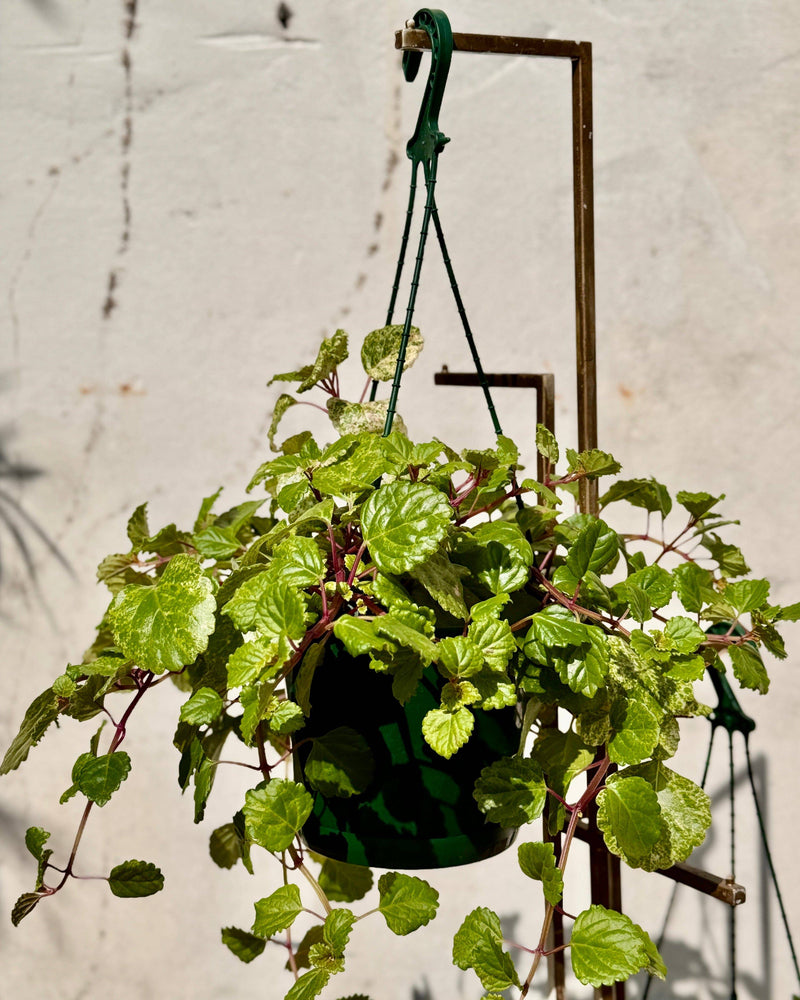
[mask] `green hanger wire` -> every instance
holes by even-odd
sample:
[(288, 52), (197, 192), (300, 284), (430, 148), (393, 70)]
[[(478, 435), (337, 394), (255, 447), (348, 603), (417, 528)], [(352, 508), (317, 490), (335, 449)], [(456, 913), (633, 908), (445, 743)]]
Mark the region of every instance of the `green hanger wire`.
[[(439, 155), (449, 140), (440, 129), (438, 120), (453, 51), (453, 35), (448, 17), (442, 10), (423, 8), (414, 15), (414, 26), (428, 33), (431, 43), (431, 62), (415, 130), (406, 147), (407, 155), (412, 163), (411, 183), (405, 223), (386, 321), (388, 327), (392, 322), (411, 229), (419, 169), (422, 165), (426, 194), (425, 207), (396, 368), (392, 384), (383, 435), (391, 433), (409, 339), (425, 248), (432, 219), (458, 311), (496, 434), (501, 436), (502, 432), (449, 256), (435, 199), (435, 188)], [(403, 56), (403, 70), (406, 81), (411, 82), (416, 78), (423, 55), (417, 51), (406, 51)], [(374, 401), (378, 383), (373, 380), (370, 399)]]

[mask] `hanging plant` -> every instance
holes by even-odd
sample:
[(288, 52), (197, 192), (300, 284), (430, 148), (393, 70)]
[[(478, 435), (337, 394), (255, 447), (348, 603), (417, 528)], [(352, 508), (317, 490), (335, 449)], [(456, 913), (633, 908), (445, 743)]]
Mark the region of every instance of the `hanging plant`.
[[(13, 924), (71, 883), (86, 821), (117, 793), (131, 769), (124, 736), (165, 681), (185, 693), (173, 739), (181, 788), (192, 791), (195, 823), (201, 821), (215, 783), (228, 770), (250, 767), (254, 777), (237, 813), (209, 836), (211, 858), (224, 869), (240, 863), (252, 873), (254, 848), (273, 854), (284, 865), (285, 884), (255, 903), (252, 927), (223, 929), (222, 940), (242, 961), (252, 961), (271, 943), (287, 949), (288, 1000), (315, 997), (344, 966), (346, 946), (361, 916), (353, 906), (374, 884), (369, 862), (388, 868), (433, 867), (485, 856), (507, 847), (517, 829), (520, 873), (540, 883), (547, 907), (539, 942), (531, 942), (531, 970), (521, 979), (505, 946), (498, 915), (481, 905), (466, 916), (453, 941), (453, 963), (476, 973), (490, 998), (511, 987), (525, 997), (542, 956), (553, 912), (563, 907), (563, 874), (580, 820), (593, 804), (606, 846), (629, 866), (652, 871), (683, 861), (702, 841), (711, 818), (706, 794), (667, 764), (679, 745), (679, 720), (708, 713), (692, 690), (708, 671), (730, 671), (742, 687), (765, 693), (770, 683), (759, 650), (785, 656), (777, 624), (799, 616), (800, 608), (771, 605), (767, 580), (751, 579), (742, 552), (717, 532), (732, 522), (717, 511), (724, 497), (668, 490), (653, 478), (619, 479), (619, 464), (605, 452), (567, 453), (564, 464), (553, 435), (540, 426), (536, 443), (547, 464), (543, 482), (521, 477), (516, 446), (502, 435), (492, 449), (455, 451), (436, 439), (415, 444), (398, 428), (382, 437), (386, 403), (347, 402), (340, 395), (339, 371), (349, 352), (343, 330), (323, 342), (314, 364), (275, 378), (295, 384), (296, 395), (281, 395), (269, 435), (274, 442), (281, 417), (314, 389), (328, 395), (326, 410), (339, 434), (326, 445), (306, 431), (290, 436), (252, 477), (254, 498), (215, 514), (219, 492), (203, 500), (191, 530), (150, 528), (144, 504), (128, 520), (129, 550), (103, 559), (97, 574), (112, 596), (91, 648), (33, 701), (0, 767), (2, 774), (17, 769), (61, 714), (89, 723), (95, 732), (74, 765), (62, 803), (77, 796), (85, 803), (73, 846), (49, 848), (47, 830), (33, 826), (24, 839), (38, 866), (34, 887), (13, 906)], [(642, 970), (663, 977), (666, 968), (646, 932), (621, 913), (594, 905), (575, 916), (568, 947), (576, 978), (590, 985), (612, 984)], [(406, 935), (434, 919), (439, 893), (426, 880), (390, 870), (378, 879), (377, 911), (395, 934)], [(152, 895), (165, 883), (156, 863), (128, 859), (108, 874), (109, 890), (120, 898)], [(367, 335), (360, 356), (369, 380), (393, 377), (401, 328), (387, 327)], [(601, 517), (571, 512), (581, 479), (610, 480), (600, 498)], [(645, 523), (638, 534), (619, 532), (610, 523), (618, 506), (639, 508)], [(544, 814), (548, 836), (563, 833), (559, 855), (528, 826)], [(405, 363), (412, 364), (422, 340), (413, 330)], [(400, 763), (409, 765), (410, 791), (403, 793)]]

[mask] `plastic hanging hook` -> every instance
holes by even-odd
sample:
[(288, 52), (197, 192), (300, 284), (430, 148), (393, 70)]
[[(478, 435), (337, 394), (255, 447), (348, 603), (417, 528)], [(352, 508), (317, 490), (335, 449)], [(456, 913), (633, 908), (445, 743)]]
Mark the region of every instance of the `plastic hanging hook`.
[[(449, 140), (439, 129), (438, 119), (450, 65), (453, 47), (452, 30), (447, 16), (442, 10), (423, 8), (414, 15), (414, 27), (427, 31), (431, 41), (431, 65), (415, 130), (406, 147), (409, 158), (416, 162), (430, 162)], [(410, 50), (403, 54), (403, 71), (406, 80), (410, 82), (415, 79), (421, 62), (421, 52)]]

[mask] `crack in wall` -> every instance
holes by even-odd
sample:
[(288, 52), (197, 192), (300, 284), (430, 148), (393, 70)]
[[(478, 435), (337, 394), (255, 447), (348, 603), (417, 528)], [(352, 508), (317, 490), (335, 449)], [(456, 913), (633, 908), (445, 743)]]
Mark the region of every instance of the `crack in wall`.
[(117, 252), (117, 261), (109, 270), (106, 285), (106, 291), (101, 311), (103, 319), (108, 320), (118, 305), (117, 293), (120, 281), (121, 268), (119, 259), (125, 255), (130, 244), (132, 225), (132, 214), (130, 196), (131, 152), (134, 130), (133, 69), (130, 44), (137, 26), (137, 16), (138, 0), (123, 0), (123, 35), (124, 41), (121, 58), (124, 76), (123, 107), (123, 118), (120, 142), (120, 186), (122, 223)]

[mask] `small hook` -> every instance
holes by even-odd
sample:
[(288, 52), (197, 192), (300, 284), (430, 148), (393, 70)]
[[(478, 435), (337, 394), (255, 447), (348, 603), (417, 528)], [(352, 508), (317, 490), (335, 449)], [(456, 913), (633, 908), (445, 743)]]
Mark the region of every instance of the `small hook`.
[[(423, 8), (414, 15), (415, 26), (426, 31), (431, 39), (431, 65), (415, 130), (407, 145), (407, 155), (413, 160), (419, 162), (429, 162), (449, 140), (439, 129), (438, 118), (450, 65), (453, 47), (452, 30), (447, 16), (442, 10)], [(409, 50), (403, 54), (403, 70), (406, 81), (411, 82), (416, 78), (421, 62), (420, 51)]]

